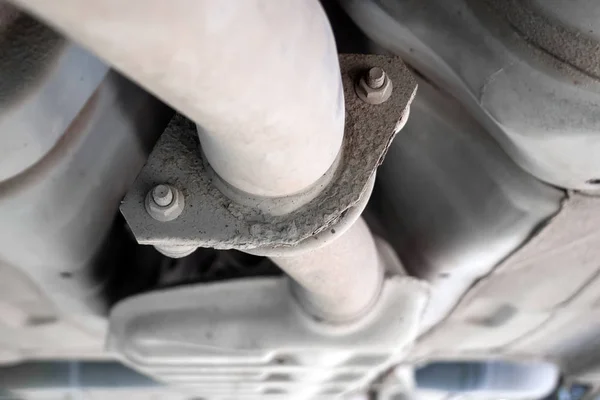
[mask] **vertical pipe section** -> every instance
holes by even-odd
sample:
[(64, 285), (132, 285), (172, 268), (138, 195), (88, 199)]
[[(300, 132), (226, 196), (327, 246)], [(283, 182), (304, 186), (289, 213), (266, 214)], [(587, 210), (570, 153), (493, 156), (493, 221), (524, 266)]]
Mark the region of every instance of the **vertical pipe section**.
[[(335, 41), (325, 13), (318, 0), (13, 0), (17, 4), (46, 21), (74, 40), (80, 42), (145, 88), (196, 122), (203, 151), (216, 173), (231, 186), (255, 196), (281, 197), (300, 193), (310, 188), (331, 167), (341, 148), (344, 125), (344, 99)], [(354, 318), (365, 312), (377, 297), (382, 280), (382, 272), (373, 239), (365, 223), (361, 220), (332, 244), (301, 256), (279, 257), (274, 260), (298, 283), (297, 296), (312, 315), (336, 322)]]
[(372, 234), (364, 220), (360, 218), (352, 227), (331, 244), (304, 254), (290, 257), (272, 257), (273, 261), (295, 280), (294, 290), (297, 298), (303, 307), (311, 314), (320, 319), (336, 323), (351, 321), (365, 314), (377, 300), (383, 280), (383, 270)]
[(238, 189), (259, 196), (284, 196), (304, 191), (329, 169), (338, 153), (343, 139), (344, 117), (344, 101), (335, 41), (325, 13), (317, 0), (54, 0), (13, 0), (16, 4), (36, 15), (97, 54), (140, 85), (196, 122), (203, 150), (211, 165), (221, 178)]

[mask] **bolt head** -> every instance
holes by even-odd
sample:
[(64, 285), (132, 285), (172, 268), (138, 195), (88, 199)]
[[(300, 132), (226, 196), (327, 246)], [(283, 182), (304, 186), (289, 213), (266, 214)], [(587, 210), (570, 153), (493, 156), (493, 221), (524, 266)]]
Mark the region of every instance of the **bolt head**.
[(184, 206), (184, 196), (178, 189), (169, 185), (162, 184), (158, 185), (148, 192), (145, 201), (145, 206), (146, 210), (152, 218), (162, 222), (170, 221), (176, 219), (183, 212)]
[[(393, 86), (392, 82), (382, 69), (378, 67), (374, 67), (369, 70), (367, 74), (360, 79), (355, 86), (355, 91), (359, 98), (366, 103), (375, 105), (383, 103), (390, 98), (393, 90)], [(379, 71), (380, 69), (384, 76), (383, 84), (379, 87), (375, 88), (370, 86), (367, 81), (369, 80), (369, 75), (373, 70), (373, 76), (375, 77), (379, 76)]]

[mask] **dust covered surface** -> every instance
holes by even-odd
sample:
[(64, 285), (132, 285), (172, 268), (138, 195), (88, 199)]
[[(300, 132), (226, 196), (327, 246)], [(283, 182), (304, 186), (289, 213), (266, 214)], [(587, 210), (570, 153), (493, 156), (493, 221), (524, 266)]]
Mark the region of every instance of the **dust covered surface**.
[[(287, 215), (275, 216), (233, 202), (214, 186), (203, 162), (195, 125), (178, 113), (172, 120), (156, 145), (148, 161), (123, 201), (121, 210), (139, 243), (146, 244), (194, 245), (222, 249), (252, 249), (267, 246), (277, 247), (291, 246), (328, 228), (344, 218), (345, 212), (359, 201), (368, 180), (382, 161), (395, 134), (395, 128), (415, 95), (417, 83), (399, 58), (373, 55), (340, 55), (340, 60), (346, 107), (346, 123), (341, 163), (329, 186), (314, 199), (303, 207)], [(185, 208), (180, 217), (173, 221), (160, 222), (153, 219), (145, 212), (144, 201), (147, 192), (158, 183), (168, 183), (180, 189), (185, 196)], [(374, 66), (382, 66), (395, 86), (391, 98), (381, 105), (370, 105), (362, 102), (355, 94), (354, 83), (362, 73)]]
[(525, 3), (517, 0), (485, 0), (486, 4), (490, 7), (492, 11), (503, 17), (517, 33), (535, 48), (544, 52), (562, 63), (566, 64), (593, 79), (600, 79), (600, 43), (580, 32), (574, 31), (557, 21), (552, 20)]

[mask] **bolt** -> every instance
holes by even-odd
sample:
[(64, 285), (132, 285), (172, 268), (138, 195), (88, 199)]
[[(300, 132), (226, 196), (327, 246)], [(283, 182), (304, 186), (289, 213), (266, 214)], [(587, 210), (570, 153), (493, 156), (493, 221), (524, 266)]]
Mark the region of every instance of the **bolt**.
[(145, 200), (145, 208), (152, 218), (162, 222), (170, 221), (175, 219), (183, 212), (184, 204), (184, 196), (177, 188), (164, 184), (159, 184), (149, 191)]
[(172, 203), (174, 197), (172, 189), (168, 185), (160, 184), (153, 188), (151, 192), (152, 194), (152, 198), (156, 204), (162, 207), (165, 207)]
[(386, 79), (386, 73), (382, 68), (378, 67), (372, 67), (368, 72), (366, 78), (366, 82), (368, 86), (374, 89), (382, 88)]
[(382, 68), (378, 67), (371, 67), (359, 80), (355, 86), (355, 91), (359, 98), (366, 103), (374, 105), (384, 103), (391, 97), (393, 89), (393, 85), (391, 80)]

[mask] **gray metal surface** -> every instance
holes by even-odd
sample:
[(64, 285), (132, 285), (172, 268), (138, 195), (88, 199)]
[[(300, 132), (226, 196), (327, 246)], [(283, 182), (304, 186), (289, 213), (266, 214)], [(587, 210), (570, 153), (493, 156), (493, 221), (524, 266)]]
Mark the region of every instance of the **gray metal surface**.
[(108, 72), (109, 67), (81, 48), (5, 2), (0, 0), (0, 182), (18, 174), (31, 167), (47, 154), (58, 142), (67, 128), (72, 123)]
[(498, 361), (472, 362), (445, 362), (433, 363), (415, 371), (415, 384), (420, 389), (430, 389), (462, 395), (472, 399), (482, 398), (487, 399), (493, 398), (510, 399), (540, 399), (550, 395), (559, 383), (560, 373), (559, 369), (555, 364), (544, 362), (516, 362)]
[[(115, 72), (111, 72), (98, 86), (73, 123), (64, 131), (58, 143), (42, 160), (22, 174), (0, 183), (0, 258), (7, 267), (23, 270), (52, 301), (61, 312), (90, 316), (104, 313), (104, 303), (99, 296), (100, 286), (93, 276), (92, 269), (93, 258), (105, 239), (117, 213), (120, 200), (147, 156), (149, 149), (168, 119), (169, 110), (154, 98)], [(51, 115), (62, 111), (50, 109), (43, 110)]]
[[(103, 344), (107, 326), (106, 309), (110, 302), (105, 289), (113, 278), (115, 265), (105, 261), (117, 254), (98, 254), (106, 242), (118, 212), (118, 205), (127, 188), (131, 184), (172, 113), (167, 107), (114, 71), (101, 61), (55, 32), (3, 2), (0, 4), (0, 178), (0, 363), (12, 363), (31, 358), (107, 357)], [(129, 245), (124, 241), (109, 249), (121, 255)]]
[(157, 382), (115, 361), (92, 361), (88, 362), (66, 361), (40, 361), (0, 367), (0, 400), (67, 400), (74, 399), (97, 400), (183, 400), (198, 399), (192, 392), (164, 385)]
[(585, 382), (599, 382), (597, 340), (600, 329), (600, 270), (598, 262), (600, 258), (600, 233), (598, 229), (600, 217), (600, 200), (595, 197), (572, 194), (563, 203), (561, 211), (517, 252), (503, 260), (491, 273), (477, 281), (445, 320), (417, 342), (408, 359), (433, 358), (450, 360), (489, 357), (490, 353), (505, 359), (543, 359), (555, 362), (569, 379), (580, 379)]
[(596, 0), (530, 0), (524, 3), (533, 8), (540, 14), (552, 20), (557, 21), (566, 28), (579, 33), (582, 37), (589, 37), (600, 42), (600, 9)]
[(363, 387), (400, 359), (415, 338), (419, 321), (427, 300), (427, 286), (411, 277), (394, 276), (387, 280), (380, 299), (369, 315), (353, 324), (338, 326), (314, 320), (299, 307), (291, 294), (288, 280), (284, 278), (264, 278), (232, 281), (152, 292), (127, 299), (118, 304), (111, 312), (109, 347), (123, 355), (127, 362), (160, 381), (191, 388), (210, 399), (331, 399)]
[(66, 389), (75, 390), (97, 388), (115, 389), (119, 387), (149, 387), (161, 385), (155, 381), (115, 361), (84, 362), (70, 361), (48, 361), (46, 362), (29, 362), (11, 366), (0, 367), (0, 389), (13, 391), (26, 390), (53, 389)]
[(540, 182), (518, 168), (479, 124), (454, 99), (425, 81), (419, 80), (419, 91), (411, 107), (411, 117), (390, 148), (385, 161), (378, 173), (378, 180), (370, 208), (380, 216), (380, 221), (387, 230), (387, 238), (399, 254), (405, 267), (412, 274), (432, 283), (432, 296), (421, 330), (425, 331), (445, 317), (474, 282), (487, 274), (500, 262), (515, 251), (524, 243), (560, 209), (563, 193)]
[[(340, 164), (328, 186), (306, 205), (292, 212), (282, 215), (272, 215), (259, 209), (235, 203), (212, 184), (212, 178), (203, 162), (194, 124), (179, 115), (175, 117), (157, 144), (147, 163), (124, 199), (121, 209), (138, 241), (143, 244), (166, 245), (193, 245), (223, 249), (252, 249), (264, 247), (290, 246), (327, 229), (347, 217), (346, 211), (357, 204), (369, 187), (369, 182), (397, 131), (399, 121), (414, 95), (416, 88), (414, 78), (399, 59), (379, 56), (341, 55), (340, 59), (347, 111), (345, 137)], [(184, 193), (186, 206), (180, 217), (168, 223), (162, 223), (149, 216), (142, 204), (149, 190), (160, 183), (169, 183)], [(378, 65), (384, 67), (394, 84), (394, 90), (388, 102), (375, 106), (363, 103), (354, 93), (354, 84), (358, 77), (369, 68)]]
[[(562, 26), (556, 19), (544, 18), (554, 36), (537, 37), (538, 43), (526, 37), (497, 11), (482, 2), (461, 0), (451, 1), (438, 0), (416, 1), (383, 0), (379, 1), (345, 0), (343, 4), (351, 16), (369, 36), (386, 48), (402, 56), (405, 61), (415, 67), (427, 77), (456, 97), (519, 165), (539, 179), (560, 187), (590, 191), (597, 190), (600, 159), (597, 155), (600, 151), (600, 83), (586, 71), (595, 68), (594, 53), (582, 53), (568, 35), (556, 34)], [(520, 22), (532, 32), (539, 33), (543, 31), (538, 20), (530, 18)], [(592, 14), (600, 5), (585, 3), (585, 9)], [(598, 47), (593, 38), (586, 37), (592, 50)], [(561, 50), (560, 56), (549, 51), (553, 45)], [(541, 8), (556, 9), (556, 1), (554, 8), (550, 5)]]
[[(573, 11), (568, 12), (562, 7), (563, 15), (555, 15), (554, 18), (548, 16), (548, 11), (557, 11), (556, 5), (536, 6), (534, 1), (504, 0), (486, 0), (485, 2), (492, 12), (496, 13), (509, 23), (512, 29), (532, 47), (547, 54), (558, 61), (563, 63), (589, 77), (596, 80), (600, 78), (600, 42), (592, 35), (596, 24), (587, 24), (588, 26), (571, 27), (565, 26), (562, 20), (572, 15)], [(589, 3), (583, 8), (589, 12), (596, 13), (600, 12), (600, 6), (591, 7)], [(576, 9), (578, 5), (563, 0), (563, 5), (570, 3), (570, 10)]]

